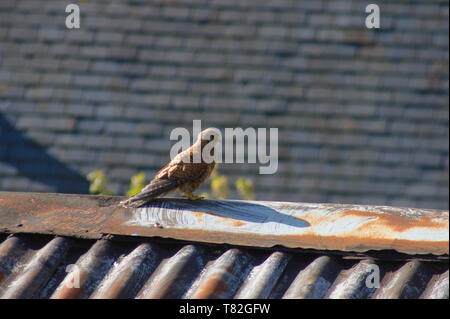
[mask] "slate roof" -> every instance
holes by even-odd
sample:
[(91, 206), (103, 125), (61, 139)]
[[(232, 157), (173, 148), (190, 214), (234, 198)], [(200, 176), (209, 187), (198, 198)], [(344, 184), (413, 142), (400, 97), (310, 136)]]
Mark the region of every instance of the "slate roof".
[(369, 30), (364, 27), (366, 3), (361, 1), (298, 1), (288, 0), (266, 1), (195, 0), (173, 1), (100, 1), (80, 3), (82, 29), (65, 29), (65, 1), (1, 0), (0, 10), (0, 189), (22, 191), (88, 192), (85, 174), (94, 169), (104, 169), (115, 191), (123, 194), (128, 187), (130, 176), (141, 170), (152, 176), (168, 159), (170, 129), (181, 126), (192, 128), (192, 119), (201, 119), (204, 127), (279, 127), (279, 171), (273, 175), (259, 175), (255, 164), (225, 164), (219, 169), (233, 180), (240, 176), (251, 177), (255, 181), (257, 199), (267, 200), (371, 204), (448, 209), (448, 180), (449, 176), (448, 137), (449, 110), (448, 103), (448, 1), (384, 1), (381, 5), (381, 30)]

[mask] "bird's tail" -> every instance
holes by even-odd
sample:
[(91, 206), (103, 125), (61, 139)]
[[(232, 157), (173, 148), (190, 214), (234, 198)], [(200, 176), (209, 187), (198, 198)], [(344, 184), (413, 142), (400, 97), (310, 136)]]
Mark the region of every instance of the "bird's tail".
[(159, 179), (154, 181), (153, 181), (141, 190), (141, 192), (127, 199), (120, 202), (120, 205), (124, 207), (138, 207), (143, 205), (155, 198), (163, 195), (170, 191), (174, 190), (179, 184), (175, 181), (167, 179)]

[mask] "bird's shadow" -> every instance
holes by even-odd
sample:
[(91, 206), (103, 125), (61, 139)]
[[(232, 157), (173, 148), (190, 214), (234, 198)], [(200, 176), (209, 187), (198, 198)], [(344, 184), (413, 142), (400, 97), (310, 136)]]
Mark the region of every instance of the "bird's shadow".
[(226, 218), (230, 218), (247, 222), (256, 223), (264, 223), (273, 222), (299, 228), (311, 226), (308, 222), (299, 218), (280, 212), (264, 205), (252, 202), (233, 200), (194, 200), (171, 198), (159, 198), (154, 200), (149, 204), (142, 207), (146, 207), (192, 211), (205, 213), (215, 215)]

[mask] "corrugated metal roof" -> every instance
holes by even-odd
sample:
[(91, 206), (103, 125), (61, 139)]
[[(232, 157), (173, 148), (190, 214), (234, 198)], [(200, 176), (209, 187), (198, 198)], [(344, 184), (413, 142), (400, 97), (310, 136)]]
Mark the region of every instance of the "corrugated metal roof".
[[(55, 194), (17, 193), (0, 193), (0, 298), (278, 298), (449, 298), (448, 243), (448, 212), (380, 207), (359, 207), (357, 216), (368, 212), (380, 221), (391, 232), (396, 232), (391, 243), (385, 246), (365, 245), (364, 240), (387, 234), (368, 230), (357, 236), (350, 236), (359, 229), (354, 224), (344, 225), (341, 220), (356, 214), (353, 205), (321, 205), (316, 204), (224, 202), (197, 201), (193, 203), (174, 199), (158, 201), (150, 208), (131, 210), (119, 208), (114, 204), (118, 198)], [(314, 234), (317, 244), (313, 249), (303, 241), (291, 241), (293, 249), (279, 235), (270, 237), (269, 228), (251, 228), (257, 217), (252, 209), (238, 210), (239, 206), (258, 205), (262, 207), (259, 224), (265, 218), (267, 224), (273, 223), (274, 229), (285, 231), (282, 224), (292, 226), (291, 220), (300, 216), (303, 227), (297, 227), (300, 232), (304, 228), (321, 225), (323, 232)], [(421, 239), (402, 246), (395, 245), (396, 236), (406, 231), (421, 235)], [(327, 237), (330, 233), (354, 241), (342, 249), (330, 249), (336, 237)], [(141, 224), (139, 229), (127, 227), (144, 213), (154, 219), (147, 224)], [(280, 214), (291, 212), (282, 218), (273, 219), (273, 214), (263, 215), (268, 207)], [(245, 234), (245, 229), (255, 232), (260, 229), (259, 237)], [(396, 247), (407, 247), (410, 253), (396, 251)], [(305, 207), (315, 208), (316, 215), (308, 211)], [(374, 224), (374, 229), (382, 231), (380, 224)], [(269, 236), (271, 241), (260, 241), (265, 236)], [(441, 241), (446, 243), (446, 251), (442, 249)], [(189, 222), (193, 215), (197, 224)], [(442, 234), (446, 228), (447, 238)]]
[[(27, 234), (14, 234), (4, 239), (0, 245), (0, 298), (216, 298), (449, 298), (449, 278), (448, 261), (426, 261), (413, 258), (409, 261), (398, 261), (368, 258), (348, 259), (346, 255), (322, 254), (300, 251), (272, 250), (174, 242), (166, 240), (143, 239), (138, 241), (130, 241), (119, 238), (94, 240)], [(380, 288), (368, 288), (366, 282), (374, 264), (380, 268)]]

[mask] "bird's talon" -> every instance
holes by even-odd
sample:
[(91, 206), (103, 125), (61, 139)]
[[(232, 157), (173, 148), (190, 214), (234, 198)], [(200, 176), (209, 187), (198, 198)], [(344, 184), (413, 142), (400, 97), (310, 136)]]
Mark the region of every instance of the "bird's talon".
[(203, 196), (189, 195), (188, 194), (188, 199), (192, 200), (196, 200), (203, 199), (205, 198)]

